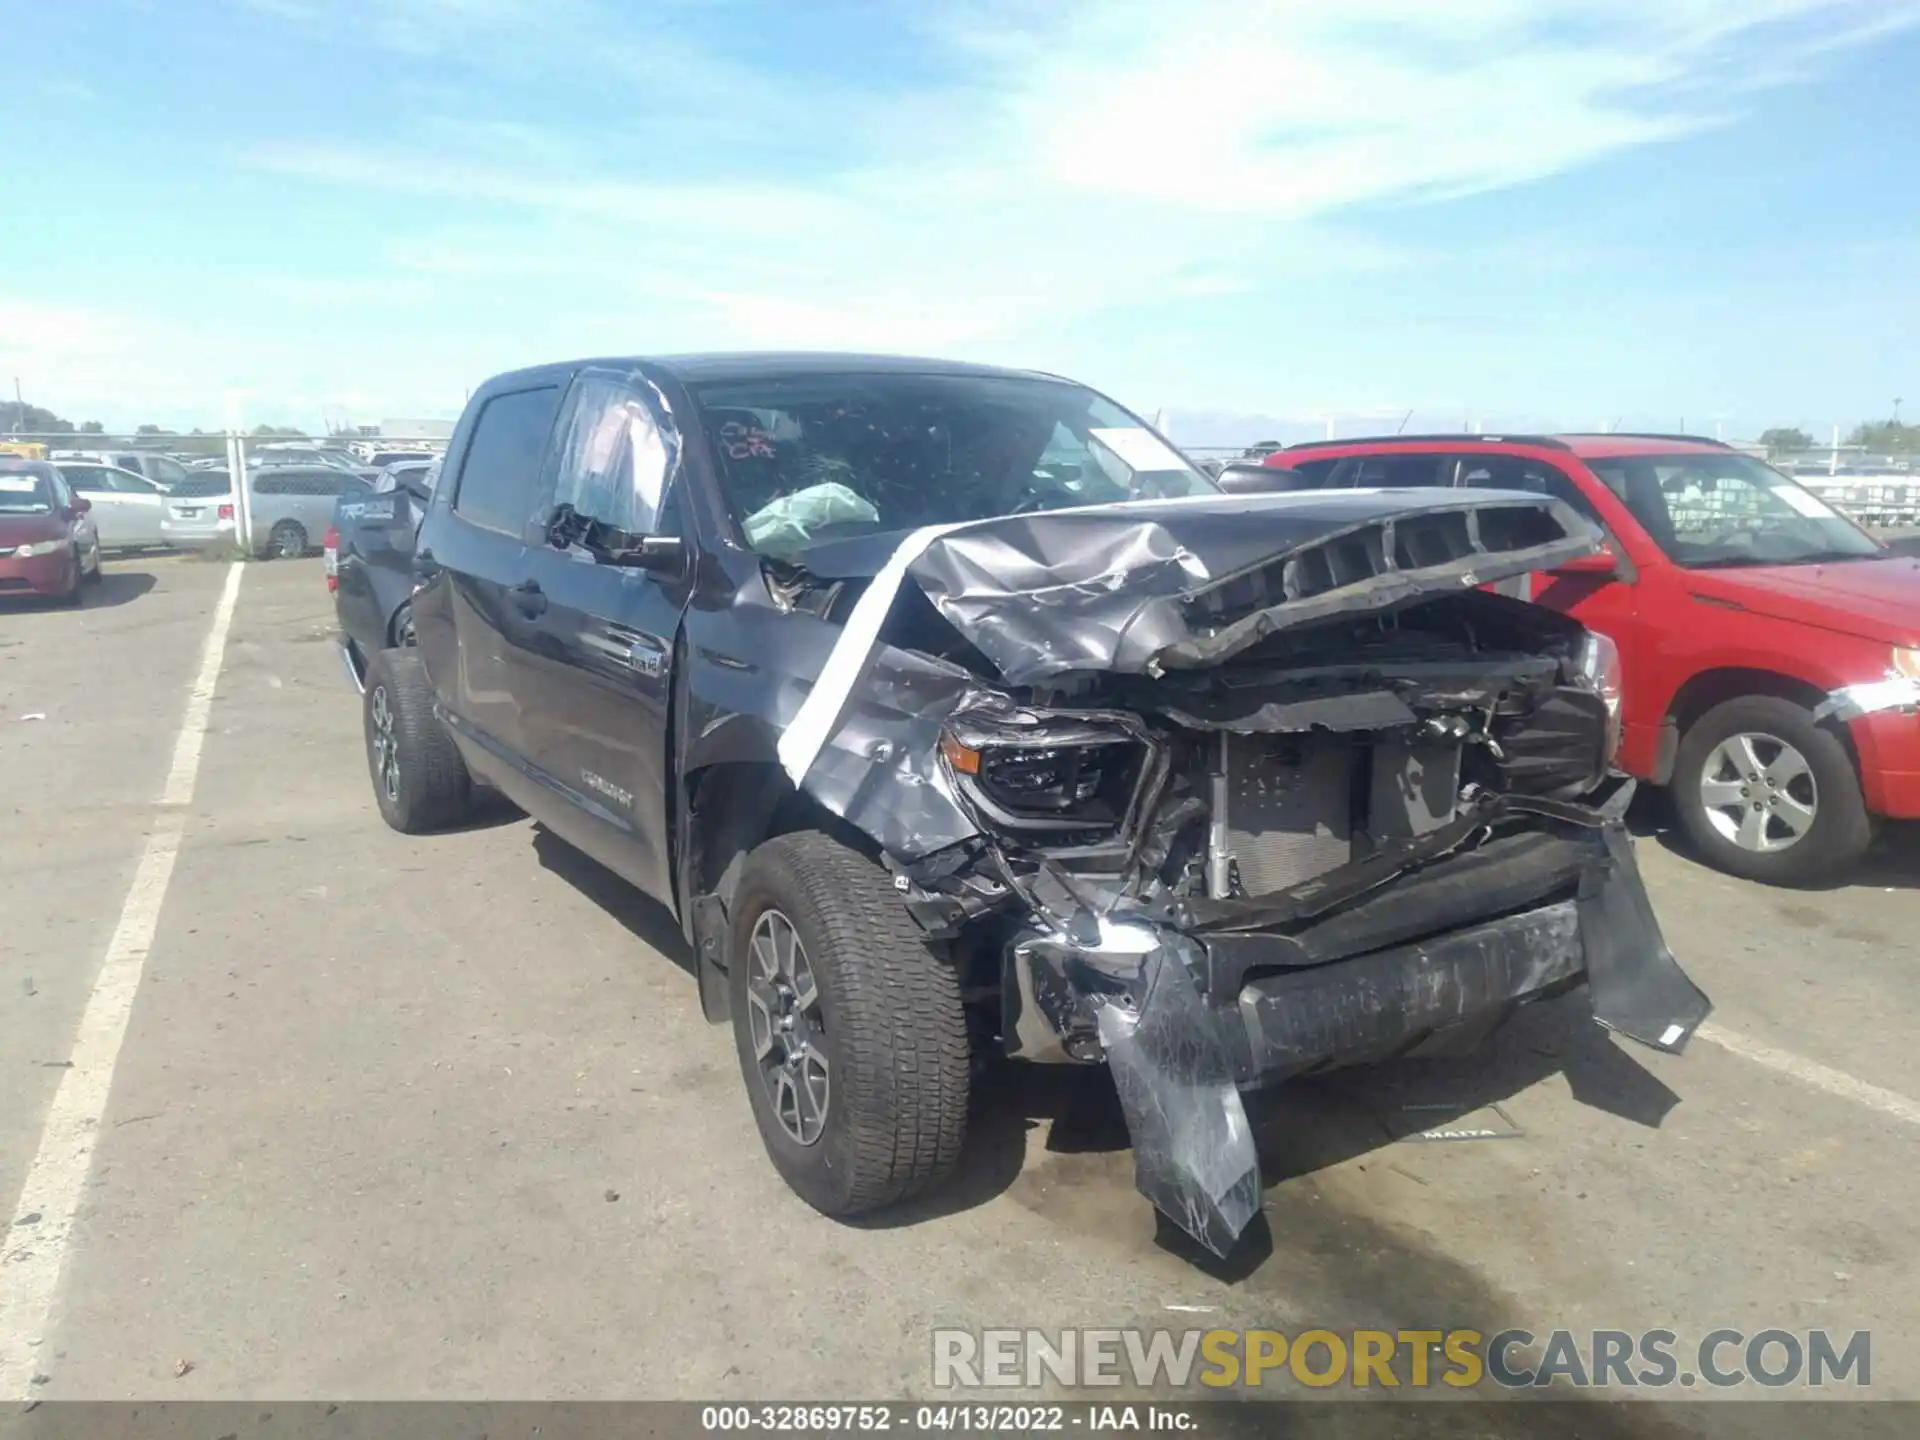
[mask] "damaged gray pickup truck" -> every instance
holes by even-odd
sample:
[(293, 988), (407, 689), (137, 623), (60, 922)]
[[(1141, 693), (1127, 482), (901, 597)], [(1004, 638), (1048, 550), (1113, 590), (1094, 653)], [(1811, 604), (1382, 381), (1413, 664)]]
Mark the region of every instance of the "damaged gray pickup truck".
[(1568, 619), (1486, 588), (1595, 550), (1598, 534), (1544, 495), (1470, 490), (1229, 493), (1104, 396), (1054, 377), (927, 361), (835, 355), (719, 355), (574, 362), (496, 377), (472, 397), (419, 535), (413, 611), (418, 648), (375, 655), (363, 698), (369, 766), (382, 815), (404, 832), (454, 822), (481, 781), (672, 909), (686, 932), (708, 1018), (731, 1021), (753, 1113), (773, 1164), (803, 1198), (836, 1217), (887, 1206), (938, 1182), (960, 1157), (974, 1067), (985, 1055), (1109, 1065), (1129, 1124), (1141, 1191), (1196, 1240), (1224, 1256), (1260, 1207), (1260, 1175), (1241, 1090), (1310, 1072), (1475, 1044), (1523, 1003), (1585, 984), (1598, 1023), (1656, 1048), (1679, 1051), (1710, 1008), (1663, 944), (1621, 818), (1628, 790), (1608, 780), (1620, 692), (1612, 645)]

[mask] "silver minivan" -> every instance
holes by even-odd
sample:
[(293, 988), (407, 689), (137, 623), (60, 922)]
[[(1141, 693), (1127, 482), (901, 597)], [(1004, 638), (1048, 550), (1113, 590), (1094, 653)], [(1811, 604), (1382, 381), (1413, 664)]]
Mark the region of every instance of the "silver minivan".
[(192, 470), (186, 478), (173, 484), (163, 498), (164, 511), (161, 522), (161, 534), (166, 544), (181, 549), (208, 549), (232, 544), (236, 531), (235, 507), (230, 478), (226, 470)]
[(316, 549), (332, 520), (335, 500), (343, 495), (355, 496), (372, 494), (371, 485), (351, 472), (324, 466), (300, 467), (274, 467), (249, 471), (251, 525), (254, 553), (292, 559)]
[[(342, 495), (371, 494), (371, 486), (352, 473), (328, 467), (269, 467), (248, 470), (252, 548), (256, 555), (293, 558), (316, 550), (331, 520), (335, 500)], [(162, 527), (168, 543), (186, 548), (205, 548), (236, 540), (236, 514), (230, 474), (225, 470), (196, 471), (167, 495), (167, 515)]]

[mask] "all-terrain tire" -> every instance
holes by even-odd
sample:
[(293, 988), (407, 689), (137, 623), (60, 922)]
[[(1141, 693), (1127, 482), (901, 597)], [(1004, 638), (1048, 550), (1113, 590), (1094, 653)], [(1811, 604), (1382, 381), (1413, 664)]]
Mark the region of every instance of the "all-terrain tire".
[(432, 689), (418, 651), (389, 649), (375, 653), (368, 666), (363, 699), (363, 726), (370, 776), (381, 815), (393, 829), (416, 835), (456, 823), (467, 814), (473, 783), (450, 734), (434, 714)]
[[(848, 1217), (903, 1201), (947, 1177), (959, 1158), (966, 1131), (970, 1076), (968, 1032), (957, 977), (947, 961), (930, 949), (880, 865), (824, 833), (810, 830), (779, 836), (757, 847), (746, 861), (730, 913), (730, 1009), (742, 1071), (762, 1140), (776, 1169), (799, 1196), (828, 1216)], [(783, 1127), (756, 1053), (749, 1012), (749, 981), (756, 968), (750, 938), (769, 909), (790, 920), (813, 974), (831, 1079), (820, 1138), (805, 1145)]]
[[(1809, 709), (1783, 697), (1749, 694), (1727, 700), (1707, 711), (1687, 730), (1678, 748), (1670, 787), (1678, 823), (1699, 856), (1715, 868), (1740, 877), (1781, 886), (1802, 886), (1817, 883), (1853, 865), (1872, 844), (1873, 830), (1851, 754), (1834, 730), (1815, 721)], [(1768, 852), (1743, 847), (1717, 827), (1701, 790), (1709, 763), (1720, 744), (1743, 734), (1789, 745), (1804, 758), (1811, 776), (1815, 801), (1813, 821), (1797, 841)]]

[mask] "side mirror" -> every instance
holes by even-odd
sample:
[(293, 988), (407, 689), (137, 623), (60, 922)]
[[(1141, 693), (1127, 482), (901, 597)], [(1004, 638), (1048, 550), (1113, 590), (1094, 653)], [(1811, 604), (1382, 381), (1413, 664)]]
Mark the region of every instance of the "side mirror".
[(1296, 471), (1285, 468), (1241, 461), (1224, 464), (1215, 479), (1224, 492), (1232, 494), (1255, 494), (1280, 492), (1309, 488), (1306, 478)]
[(1559, 574), (1592, 576), (1614, 578), (1619, 574), (1618, 561), (1610, 550), (1604, 549), (1594, 553), (1575, 557), (1555, 566), (1552, 573)]
[(83, 496), (75, 495), (71, 497), (70, 508), (71, 513), (76, 516), (89, 512), (92, 508), (91, 501)]
[(408, 477), (400, 480), (399, 486), (406, 494), (423, 507), (431, 506), (433, 491), (420, 477)]

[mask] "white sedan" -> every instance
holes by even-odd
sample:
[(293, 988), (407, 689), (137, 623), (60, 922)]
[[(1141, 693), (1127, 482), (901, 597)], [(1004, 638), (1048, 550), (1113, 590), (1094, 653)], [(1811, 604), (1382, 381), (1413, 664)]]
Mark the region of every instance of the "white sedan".
[(91, 501), (91, 513), (102, 548), (121, 548), (166, 545), (162, 530), (165, 508), (161, 490), (151, 481), (128, 470), (105, 465), (76, 462), (57, 462), (57, 467), (72, 490)]

